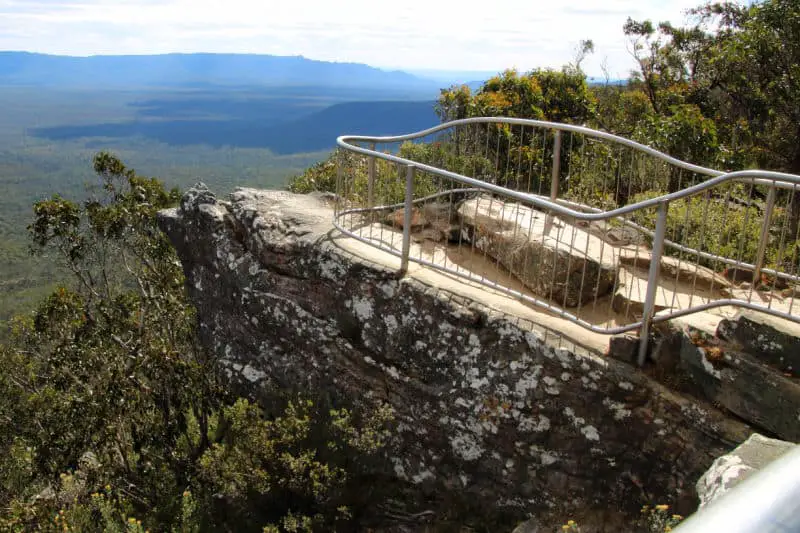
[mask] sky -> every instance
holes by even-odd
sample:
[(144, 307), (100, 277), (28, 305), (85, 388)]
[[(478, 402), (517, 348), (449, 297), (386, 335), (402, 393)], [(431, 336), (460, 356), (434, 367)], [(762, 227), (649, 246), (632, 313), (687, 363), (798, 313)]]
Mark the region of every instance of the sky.
[(256, 53), (280, 55), (302, 55), (312, 59), (366, 63), (377, 67), (415, 70), (498, 71), (513, 67), (523, 71), (538, 67), (558, 68), (571, 60), (580, 39), (593, 39), (596, 51), (583, 65), (589, 75), (599, 76), (604, 61), (613, 78), (624, 78), (634, 65), (621, 29), (627, 17), (680, 24), (686, 21), (685, 9), (701, 4), (701, 0), (503, 0), (402, 0), (398, 2), (367, 0), (0, 0), (0, 50), (18, 50), (67, 55), (124, 54), (149, 54), (179, 52)]

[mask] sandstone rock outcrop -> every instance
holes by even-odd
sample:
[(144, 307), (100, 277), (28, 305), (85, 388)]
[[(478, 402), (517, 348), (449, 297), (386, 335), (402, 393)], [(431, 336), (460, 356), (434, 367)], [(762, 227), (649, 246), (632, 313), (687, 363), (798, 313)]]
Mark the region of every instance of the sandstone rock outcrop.
[[(687, 283), (693, 290), (702, 289), (722, 289), (730, 287), (730, 282), (723, 276), (710, 269), (688, 261), (683, 261), (674, 257), (662, 255), (659, 269), (661, 278)], [(637, 250), (626, 250), (620, 253), (618, 260), (621, 265), (629, 266), (646, 270), (650, 268), (652, 260), (651, 253), (647, 251)]]
[(734, 319), (728, 319), (721, 321), (716, 332), (719, 337), (732, 343), (741, 349), (755, 355), (763, 362), (770, 365), (790, 377), (800, 378), (800, 326), (765, 314), (743, 309)]
[[(453, 203), (442, 203), (434, 202), (421, 205), (412, 209), (412, 213), (410, 227), (412, 240), (417, 242), (427, 240), (435, 242), (458, 241), (460, 227), (455, 223), (456, 213)], [(404, 209), (397, 209), (385, 216), (383, 223), (403, 230), (404, 222)]]
[(549, 219), (545, 213), (514, 203), (506, 202), (486, 195), (464, 201), (459, 207), (458, 212), (461, 222), (468, 230), (475, 246), (496, 259), (535, 294), (570, 307), (585, 303), (610, 292), (615, 284), (618, 269), (613, 247), (586, 231), (559, 219)]
[(756, 352), (742, 352), (740, 347), (683, 324), (675, 327), (664, 340), (654, 356), (657, 360), (656, 373), (667, 377), (677, 389), (718, 405), (758, 428), (788, 441), (800, 441), (800, 383), (789, 373), (785, 373), (765, 363)]
[[(567, 516), (587, 525), (586, 515), (600, 516), (609, 530), (619, 531), (644, 503), (668, 502), (685, 515), (696, 505), (695, 482), (715, 459), (746, 438), (753, 430), (706, 404), (682, 398), (622, 362), (549, 344), (540, 335), (481, 302), (466, 300), (409, 276), (399, 278), (373, 248), (335, 234), (331, 224), (332, 212), (323, 199), (277, 191), (236, 190), (227, 202), (218, 199), (202, 185), (187, 192), (179, 208), (161, 212), (158, 221), (178, 251), (186, 275), (188, 292), (196, 306), (201, 338), (234, 389), (255, 398), (274, 385), (324, 392), (332, 397), (368, 402), (388, 402), (395, 411), (394, 439), (389, 450), (390, 472), (429, 502), (442, 495), (470, 503), (471, 511), (507, 517), (508, 531), (520, 520), (532, 515), (550, 532)], [(582, 259), (605, 286), (614, 273), (611, 263), (591, 267)], [(446, 513), (445, 503), (435, 508)]]

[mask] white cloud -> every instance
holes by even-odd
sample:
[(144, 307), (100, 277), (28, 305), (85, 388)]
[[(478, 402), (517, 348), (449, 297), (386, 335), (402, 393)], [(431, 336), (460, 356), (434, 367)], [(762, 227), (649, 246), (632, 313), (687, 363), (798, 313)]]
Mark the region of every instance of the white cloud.
[(557, 67), (570, 60), (579, 40), (589, 38), (595, 41), (596, 53), (585, 64), (590, 74), (599, 73), (599, 62), (606, 56), (613, 74), (624, 76), (632, 65), (621, 29), (627, 16), (683, 23), (685, 9), (697, 5), (700, 0), (607, 0), (601, 4), (593, 0), (571, 0), (569, 4), (524, 0), (496, 0), (492, 3), (445, 0), (405, 0), (399, 4), (369, 0), (109, 0), (0, 0), (0, 49), (80, 55), (101, 54), (133, 54), (200, 51), (263, 53), (304, 56), (322, 60), (355, 61), (384, 67), (474, 70), (499, 70), (510, 66), (525, 70), (539, 66)]

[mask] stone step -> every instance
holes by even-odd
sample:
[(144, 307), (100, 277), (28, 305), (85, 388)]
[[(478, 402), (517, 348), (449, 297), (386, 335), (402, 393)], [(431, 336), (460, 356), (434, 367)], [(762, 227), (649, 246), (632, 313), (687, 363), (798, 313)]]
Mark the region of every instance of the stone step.
[[(661, 279), (673, 279), (683, 283), (687, 286), (695, 289), (708, 290), (730, 288), (730, 281), (723, 276), (710, 269), (685, 260), (669, 256), (661, 256), (659, 269)], [(652, 257), (650, 250), (641, 248), (620, 249), (618, 260), (621, 265), (647, 270), (651, 267)]]
[[(715, 278), (705, 277), (703, 283), (698, 283), (694, 278), (689, 276), (689, 272), (680, 270), (667, 270), (665, 275), (660, 276), (655, 296), (654, 307), (656, 314), (666, 310), (678, 310), (687, 308), (725, 297), (719, 290), (723, 288), (710, 281)], [(638, 319), (642, 316), (647, 292), (648, 280), (648, 270), (644, 268), (638, 268), (634, 266), (622, 266), (619, 271), (619, 281), (615, 291), (613, 303), (615, 311), (629, 318)], [(637, 262), (630, 261), (629, 265), (638, 264), (643, 265), (648, 264), (643, 259)]]

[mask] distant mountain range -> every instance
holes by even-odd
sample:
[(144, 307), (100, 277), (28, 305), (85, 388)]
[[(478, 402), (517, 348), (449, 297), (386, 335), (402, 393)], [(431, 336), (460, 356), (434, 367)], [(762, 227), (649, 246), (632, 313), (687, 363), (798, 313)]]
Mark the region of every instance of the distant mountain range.
[(0, 53), (0, 85), (40, 86), (65, 88), (72, 87), (110, 88), (244, 86), (303, 86), (308, 85), (332, 87), (402, 87), (424, 90), (436, 90), (442, 84), (438, 81), (420, 77), (401, 71), (388, 71), (357, 63), (339, 63), (313, 60), (298, 56), (281, 56), (246, 54), (223, 54), (203, 53), (181, 54), (78, 57), (8, 51)]
[(407, 72), (418, 77), (435, 81), (441, 84), (472, 84), (479, 80), (487, 80), (499, 74), (501, 71), (466, 71), (427, 69), (406, 69)]

